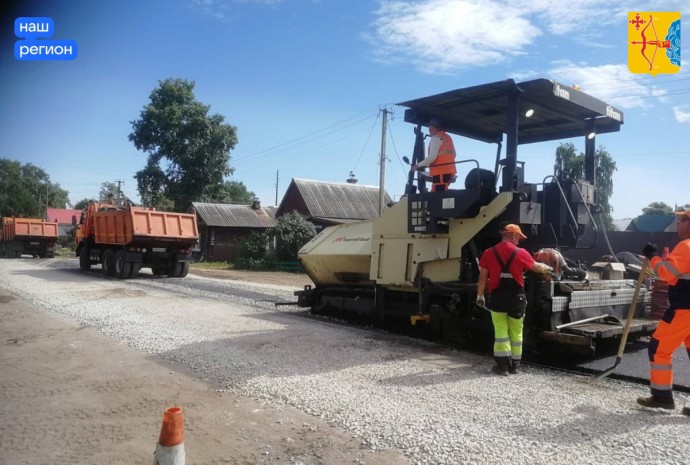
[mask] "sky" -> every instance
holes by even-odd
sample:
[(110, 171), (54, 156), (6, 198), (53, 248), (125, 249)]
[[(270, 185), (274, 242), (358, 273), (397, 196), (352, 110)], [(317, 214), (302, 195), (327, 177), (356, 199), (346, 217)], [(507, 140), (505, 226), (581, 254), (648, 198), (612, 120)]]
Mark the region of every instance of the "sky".
[[(194, 81), (196, 98), (237, 128), (238, 145), (230, 152), (231, 180), (243, 182), (267, 206), (279, 203), (292, 178), (344, 183), (352, 171), (360, 184), (379, 186), (383, 109), (391, 111), (385, 142), (385, 188), (396, 201), (403, 193), (408, 171), (401, 158), (413, 154), (413, 126), (403, 121), (404, 109), (397, 103), (460, 88), (508, 79), (522, 81), (544, 77), (582, 90), (623, 110), (626, 121), (620, 132), (598, 136), (595, 144), (605, 147), (616, 163), (612, 204), (614, 219), (635, 217), (653, 201), (675, 206), (689, 203), (688, 174), (690, 167), (690, 55), (681, 47), (681, 70), (675, 74), (632, 74), (628, 68), (628, 11), (681, 12), (682, 36), (688, 33), (690, 2), (680, 0), (615, 2), (608, 0), (581, 0), (575, 4), (554, 0), (126, 0), (111, 2), (84, 0), (3, 1), (0, 12), (0, 157), (41, 166), (68, 194), (72, 203), (97, 196), (103, 182), (120, 182), (126, 196), (139, 200), (134, 174), (145, 166), (148, 154), (138, 151), (127, 137), (158, 82), (171, 77)], [(54, 19), (54, 39), (76, 41), (79, 57), (73, 61), (18, 61), (14, 56), (14, 19), (36, 16)], [(539, 182), (552, 173), (556, 148), (562, 142), (571, 142), (584, 153), (584, 138), (520, 145), (517, 159), (525, 163), (525, 181)], [(476, 158), (482, 166), (493, 170), (496, 146), (453, 136), (459, 159)]]

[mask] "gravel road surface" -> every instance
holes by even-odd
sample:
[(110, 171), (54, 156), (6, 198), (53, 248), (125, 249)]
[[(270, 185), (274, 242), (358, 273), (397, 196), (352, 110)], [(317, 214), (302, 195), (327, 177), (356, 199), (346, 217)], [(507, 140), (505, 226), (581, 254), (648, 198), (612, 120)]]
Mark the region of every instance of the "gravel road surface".
[[(74, 260), (20, 260), (0, 260), (0, 290), (49, 314), (65, 317), (78, 326), (96, 329), (116, 345), (121, 342), (138, 352), (184, 371), (208, 386), (208, 390), (261, 402), (267, 408), (288, 410), (328, 426), (320, 430), (324, 440), (334, 437), (330, 459), (309, 450), (298, 457), (287, 454), (262, 455), (244, 462), (200, 460), (188, 456), (188, 463), (276, 463), (553, 464), (688, 464), (690, 451), (687, 435), (690, 418), (679, 414), (686, 395), (678, 394), (676, 412), (649, 411), (636, 407), (635, 397), (647, 394), (647, 388), (613, 380), (595, 381), (591, 378), (530, 367), (517, 376), (497, 377), (490, 373), (491, 357), (458, 352), (417, 340), (358, 329), (301, 317), (303, 311), (288, 307), (275, 308), (271, 301), (291, 301), (294, 288), (215, 279), (190, 275), (184, 279), (159, 278), (143, 273), (138, 279), (123, 281), (105, 279), (97, 272), (81, 274)], [(188, 407), (187, 412), (199, 429), (207, 419)], [(3, 355), (0, 374), (16, 369)], [(5, 405), (0, 412), (12, 421), (12, 408)], [(358, 444), (355, 455), (342, 434)], [(266, 436), (279, 426), (265, 422)], [(0, 452), (13, 445), (3, 440)]]

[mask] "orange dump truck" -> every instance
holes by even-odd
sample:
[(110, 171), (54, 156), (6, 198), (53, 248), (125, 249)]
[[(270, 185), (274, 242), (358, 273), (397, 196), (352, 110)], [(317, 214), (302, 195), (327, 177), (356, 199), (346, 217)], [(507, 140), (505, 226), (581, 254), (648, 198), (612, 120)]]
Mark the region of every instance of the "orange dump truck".
[(198, 229), (195, 215), (157, 211), (149, 208), (98, 203), (92, 202), (82, 213), (76, 236), (77, 247), (76, 252), (81, 270), (88, 271), (92, 265), (101, 264), (104, 275), (125, 279), (136, 277), (141, 268), (151, 268), (153, 274), (179, 278), (186, 276), (188, 272), (192, 249), (198, 241)]
[(53, 258), (58, 235), (58, 223), (52, 222), (47, 222), (41, 219), (29, 218), (24, 218), (4, 217), (2, 220), (2, 228), (0, 231), (0, 257), (13, 258), (19, 258), (21, 255), (26, 254), (43, 258)]

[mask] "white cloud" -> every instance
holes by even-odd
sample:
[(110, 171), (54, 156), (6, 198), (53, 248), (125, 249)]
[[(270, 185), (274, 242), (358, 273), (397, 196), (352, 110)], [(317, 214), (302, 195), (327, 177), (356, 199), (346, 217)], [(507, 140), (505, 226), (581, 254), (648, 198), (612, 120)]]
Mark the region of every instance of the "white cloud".
[(379, 9), (375, 12), (374, 33), (375, 57), (381, 61), (394, 62), (410, 61), (422, 70), (430, 72), (445, 72), (471, 66), (486, 66), (506, 61), (514, 56), (526, 54), (545, 32), (555, 35), (570, 35), (572, 39), (597, 47), (607, 46), (608, 42), (598, 39), (607, 34), (607, 26), (621, 20), (616, 15), (618, 7), (609, 0), (584, 0), (565, 4), (560, 0), (383, 0)]
[(513, 57), (535, 52), (538, 46), (548, 45), (550, 36), (566, 36), (570, 40), (589, 48), (611, 48), (615, 46), (610, 37), (610, 26), (626, 24), (628, 11), (674, 11), (689, 12), (690, 3), (685, 0), (649, 0), (631, 5), (625, 5), (607, 0), (581, 0), (565, 3), (561, 0), (381, 0), (381, 7), (374, 13), (373, 32), (366, 37), (373, 43), (375, 59), (386, 62), (410, 62), (424, 72), (448, 72), (473, 66), (487, 66), (507, 61)]
[(683, 105), (679, 106), (673, 107), (674, 115), (676, 120), (680, 123), (690, 123), (690, 105)]
[(647, 0), (643, 1), (637, 1), (624, 4), (625, 5), (618, 4), (617, 7), (624, 11), (627, 17), (627, 12), (643, 11), (658, 12), (672, 12), (676, 11), (681, 12), (681, 15), (690, 14), (690, 3), (685, 0)]
[(587, 32), (595, 31), (603, 33), (606, 25), (611, 24), (617, 20), (613, 18), (615, 4), (609, 0), (579, 0), (575, 2), (564, 2), (560, 0), (515, 0), (510, 2), (511, 6), (521, 10), (527, 15), (534, 15), (544, 22), (547, 30), (555, 35), (562, 35), (574, 33), (581, 35)]
[(376, 58), (386, 62), (411, 61), (422, 70), (430, 72), (447, 72), (454, 69), (470, 66), (483, 66), (503, 61), (510, 56), (520, 54), (541, 34), (540, 30), (529, 21), (519, 9), (500, 2), (489, 2), (477, 0), (427, 0), (422, 2), (384, 1), (376, 13), (374, 45)]
[(651, 106), (649, 98), (654, 97), (660, 98), (666, 93), (654, 87), (645, 85), (646, 76), (631, 74), (625, 64), (611, 64), (596, 66), (590, 66), (581, 63), (559, 62), (557, 66), (549, 70), (547, 74), (555, 80), (569, 85), (574, 84), (579, 86), (583, 91), (604, 101), (621, 108), (647, 108)]
[(269, 5), (269, 6), (281, 3), (284, 0), (189, 0), (191, 7), (199, 10), (204, 14), (220, 20), (225, 20), (232, 16), (232, 8), (233, 4), (238, 4), (255, 3)]

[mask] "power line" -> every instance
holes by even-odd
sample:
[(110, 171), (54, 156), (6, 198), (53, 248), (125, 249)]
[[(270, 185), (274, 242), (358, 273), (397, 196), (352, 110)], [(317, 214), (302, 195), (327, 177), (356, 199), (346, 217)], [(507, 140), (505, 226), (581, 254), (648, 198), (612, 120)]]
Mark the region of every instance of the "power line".
[[(235, 162), (254, 157), (265, 153), (274, 151), (289, 145), (297, 143), (308, 139), (316, 140), (351, 126), (363, 120), (361, 119), (342, 128), (331, 131), (330, 130), (359, 117), (363, 114), (367, 114), (372, 111), (372, 107), (365, 110), (338, 122), (332, 124), (318, 130), (313, 131), (309, 134), (280, 144), (254, 153), (249, 155), (236, 158)], [(321, 136), (315, 137), (315, 135), (325, 131), (330, 131)], [(368, 119), (368, 117), (363, 119)]]
[(389, 126), (390, 135), (391, 141), (402, 171), (404, 176), (408, 175), (407, 174), (407, 170), (405, 168), (401, 158), (398, 152), (393, 135), (392, 126)]
[[(357, 131), (353, 133), (347, 135), (339, 139), (333, 140), (321, 145), (311, 148), (307, 150), (303, 150), (299, 153), (295, 155), (292, 155), (292, 158), (296, 158), (334, 144), (342, 141), (368, 130), (366, 127), (365, 129)], [(239, 168), (235, 167), (236, 173), (244, 173), (258, 169), (262, 169), (267, 166), (283, 161), (283, 159), (281, 159), (268, 162), (264, 161), (266, 160), (261, 160), (260, 164), (253, 166), (243, 168)]]
[(369, 134), (360, 153), (359, 157), (352, 170), (351, 171), (355, 171), (364, 153), (377, 122), (378, 122), (379, 112), (376, 113), (376, 118), (373, 123), (370, 130)]

